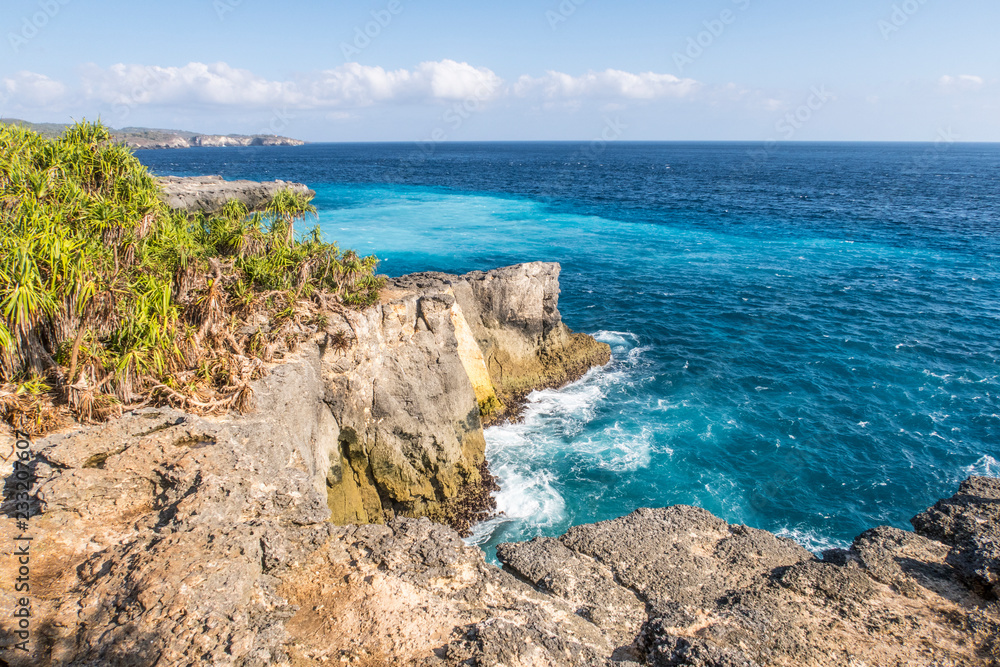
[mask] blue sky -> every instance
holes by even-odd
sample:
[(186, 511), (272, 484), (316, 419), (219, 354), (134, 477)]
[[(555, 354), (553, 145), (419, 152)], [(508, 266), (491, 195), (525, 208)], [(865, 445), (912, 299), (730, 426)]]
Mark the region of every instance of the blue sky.
[(57, 0), (7, 0), (0, 24), (0, 115), (44, 122), (99, 116), (112, 126), (170, 127), (205, 132), (278, 133), (314, 141), (581, 140), (807, 140), (1000, 141), (1000, 50), (996, 36), (1000, 7), (996, 0), (844, 0), (833, 2), (738, 0), (636, 2), (597, 0), (508, 0), (501, 2), (408, 0), (338, 1), (184, 0), (170, 2)]

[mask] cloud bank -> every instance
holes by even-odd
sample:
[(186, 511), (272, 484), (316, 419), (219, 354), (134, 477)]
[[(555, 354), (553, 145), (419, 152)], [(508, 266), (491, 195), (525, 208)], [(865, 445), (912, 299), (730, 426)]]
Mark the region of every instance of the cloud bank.
[(387, 70), (381, 67), (350, 63), (331, 69), (305, 73), (287, 80), (271, 80), (223, 62), (211, 64), (192, 62), (178, 68), (120, 63), (103, 69), (94, 64), (81, 67), (76, 85), (53, 80), (42, 74), (25, 71), (0, 79), (0, 91), (5, 103), (23, 107), (89, 103), (136, 106), (176, 106), (194, 105), (216, 107), (318, 109), (356, 109), (382, 104), (420, 104), (473, 100), (484, 102), (505, 99), (535, 99), (546, 102), (596, 100), (607, 102), (624, 102), (688, 97), (700, 89), (698, 81), (653, 72), (633, 73), (610, 69), (576, 76), (551, 70), (541, 77), (522, 76), (510, 84), (490, 69), (447, 59), (422, 63), (411, 69)]
[(666, 97), (685, 97), (697, 91), (701, 84), (692, 79), (682, 79), (672, 75), (649, 72), (637, 74), (611, 69), (600, 72), (592, 72), (576, 77), (552, 70), (542, 77), (522, 76), (513, 87), (514, 94), (520, 97), (529, 97), (538, 93), (548, 100), (576, 100), (585, 98), (609, 100), (649, 100)]

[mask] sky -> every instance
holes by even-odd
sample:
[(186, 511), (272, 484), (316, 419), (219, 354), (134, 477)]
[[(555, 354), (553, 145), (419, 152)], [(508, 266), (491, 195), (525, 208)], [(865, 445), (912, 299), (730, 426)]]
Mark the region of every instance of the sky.
[(503, 0), (285, 0), (282, 4), (260, 0), (101, 0), (5, 0), (0, 19), (0, 117), (50, 122), (100, 118), (111, 127), (142, 126), (210, 133), (278, 134), (311, 141), (653, 140), (844, 141), (1000, 141), (1000, 3), (995, 0), (659, 0)]

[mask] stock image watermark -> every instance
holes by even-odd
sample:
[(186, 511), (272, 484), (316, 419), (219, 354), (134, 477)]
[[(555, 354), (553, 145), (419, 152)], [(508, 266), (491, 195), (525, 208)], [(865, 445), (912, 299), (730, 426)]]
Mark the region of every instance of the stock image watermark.
[(256, 134), (265, 135), (280, 135), (286, 131), (292, 120), (295, 120), (295, 115), (289, 112), (287, 106), (281, 109), (274, 109), (267, 124)]
[(904, 0), (903, 2), (892, 5), (892, 11), (889, 16), (878, 21), (877, 25), (884, 39), (888, 41), (896, 33), (903, 29), (918, 12), (927, 4), (929, 0)]
[(243, 4), (243, 0), (213, 0), (213, 7), (220, 21), (224, 21), (226, 16), (234, 11)]
[(33, 39), (59, 14), (63, 7), (70, 4), (73, 0), (41, 0), (38, 4), (38, 10), (30, 15), (22, 17), (20, 31), (8, 33), (8, 41), (13, 51), (17, 53)]
[(595, 160), (604, 154), (611, 143), (621, 140), (629, 126), (622, 121), (620, 117), (613, 118), (615, 119), (604, 118), (604, 126), (600, 133), (585, 146), (574, 153), (570, 159), (578, 159)]
[(833, 95), (824, 85), (812, 87), (809, 95), (805, 102), (787, 114), (775, 124), (775, 129), (781, 134), (781, 138), (785, 140), (792, 140), (796, 133), (812, 119), (816, 113), (823, 109), (829, 101), (833, 99)]
[(161, 84), (169, 80), (169, 74), (155, 69), (148, 69), (143, 79), (130, 89), (126, 98), (114, 103), (112, 107), (112, 113), (116, 122), (121, 124), (128, 118), (135, 107), (144, 102), (153, 91)]
[(540, 180), (538, 192), (534, 195), (543, 200), (557, 200), (567, 196), (581, 172), (597, 163), (613, 143), (621, 140), (629, 126), (619, 116), (612, 118), (604, 116), (602, 128), (594, 133), (592, 139), (573, 147), (572, 152), (567, 146), (567, 153), (558, 157), (554, 164), (554, 170), (550, 176)]
[(762, 145), (749, 149), (746, 153), (747, 159), (733, 170), (745, 174), (749, 173), (761, 168), (780, 147), (783, 141), (793, 140), (800, 130), (804, 128), (831, 101), (836, 99), (835, 94), (824, 85), (818, 85), (811, 88), (804, 102), (775, 121), (774, 128), (777, 134), (765, 141)]
[(18, 640), (4, 649), (28, 652), (32, 635), (31, 574), (31, 547), (33, 539), (29, 531), (29, 520), (31, 516), (31, 495), (35, 482), (35, 474), (31, 464), (33, 456), (31, 438), (25, 433), (17, 431), (14, 451), (11, 455), (14, 459), (13, 468), (6, 487), (7, 494), (3, 503), (9, 508), (8, 513), (15, 520), (18, 533), (13, 539), (10, 567), (13, 573), (14, 589), (17, 596), (12, 614), (14, 629), (10, 634)]
[(545, 17), (552, 31), (557, 30), (560, 25), (568, 21), (587, 0), (562, 0), (555, 9), (546, 11)]
[(961, 138), (951, 127), (938, 129), (932, 144), (913, 159), (901, 173), (908, 175), (921, 175), (932, 171), (939, 162), (941, 156), (951, 150), (953, 146), (959, 142)]
[(412, 157), (403, 161), (406, 166), (412, 167), (423, 163), (437, 151), (437, 145), (450, 139), (462, 128), (469, 119), (484, 109), (486, 103), (496, 95), (498, 86), (484, 82), (473, 93), (462, 100), (454, 103), (447, 107), (440, 117), (441, 124), (430, 131), (425, 139), (416, 142), (417, 149)]
[(693, 64), (722, 37), (729, 27), (736, 23), (740, 14), (750, 8), (752, 0), (731, 0), (736, 9), (723, 9), (718, 16), (703, 22), (703, 29), (695, 35), (688, 37), (686, 47), (681, 51), (674, 52), (673, 59), (679, 73), (684, 73), (685, 69)]
[(370, 11), (372, 19), (362, 26), (355, 26), (353, 40), (349, 42), (341, 42), (340, 49), (345, 60), (349, 60), (359, 55), (373, 43), (392, 23), (395, 18), (405, 10), (402, 0), (392, 0), (382, 9)]

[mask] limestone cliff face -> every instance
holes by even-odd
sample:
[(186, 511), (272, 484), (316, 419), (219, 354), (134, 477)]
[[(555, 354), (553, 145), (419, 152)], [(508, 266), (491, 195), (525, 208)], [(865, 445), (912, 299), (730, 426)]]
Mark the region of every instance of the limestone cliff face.
[[(427, 517), (462, 528), (476, 518), (475, 513), (486, 508), (491, 480), (486, 472), (482, 416), (495, 417), (502, 401), (510, 401), (532, 389), (562, 385), (610, 359), (610, 349), (588, 336), (569, 333), (558, 312), (558, 264), (533, 263), (459, 276), (417, 273), (391, 282), (379, 307), (333, 318), (327, 327), (329, 338), (321, 341), (323, 374), (327, 387), (327, 401), (340, 428), (339, 441), (326, 482), (334, 523), (378, 523), (397, 514)], [(342, 333), (346, 339), (339, 346), (331, 342)]]
[(274, 135), (199, 135), (187, 132), (175, 133), (169, 131), (147, 130), (137, 128), (133, 130), (121, 130), (112, 132), (115, 139), (135, 149), (175, 149), (197, 147), (234, 147), (257, 146), (301, 146), (305, 144), (303, 141)]
[(491, 395), (489, 384), (501, 404), (490, 416), (492, 421), (516, 414), (526, 395), (534, 390), (561, 386), (580, 377), (592, 367), (606, 364), (610, 359), (610, 347), (588, 336), (571, 332), (562, 321), (558, 308), (560, 268), (558, 264), (538, 262), (503, 268), (488, 272), (473, 272), (460, 277), (431, 273), (411, 275), (397, 281), (397, 286), (421, 289), (442, 289), (454, 296), (486, 365), (485, 377), (476, 362), (477, 395), (481, 401), (487, 401)]
[(349, 335), (346, 350), (332, 344), (323, 344), (322, 367), (327, 390), (325, 398), (340, 428), (336, 454), (325, 480), (334, 523), (380, 523), (398, 513), (411, 516), (426, 516), (450, 523), (463, 491), (481, 486), (485, 447), (476, 398), (461, 357), (453, 319), (455, 299), (444, 293), (414, 291), (393, 295), (378, 307), (360, 314), (348, 313), (327, 327)]
[(236, 135), (196, 135), (189, 140), (189, 145), (193, 147), (231, 147), (254, 146), (298, 146), (305, 145), (304, 141), (271, 135), (256, 135), (252, 136)]
[[(534, 325), (544, 311), (551, 331), (561, 331), (552, 288), (559, 266), (538, 264), (475, 275), (475, 279), (509, 283), (509, 292), (530, 294), (521, 304), (531, 315), (506, 310), (488, 324), (468, 321), (457, 294), (477, 313), (487, 311), (473, 299), (468, 277), (440, 275), (395, 281), (377, 307), (331, 314), (324, 330), (253, 385), (257, 406), (251, 414), (206, 419), (170, 409), (142, 409), (101, 426), (78, 428), (32, 443), (31, 473), (35, 476), (29, 533), (40, 547), (32, 552), (34, 640), (28, 653), (3, 654), (13, 664), (275, 664), (287, 659), (285, 622), (297, 613), (290, 600), (316, 591), (284, 589), (304, 584), (297, 576), (283, 583), (272, 574), (307, 560), (337, 532), (332, 523), (371, 524), (402, 516), (427, 517), (462, 528), (488, 506), (490, 486), (480, 412), (481, 398), (495, 395), (480, 340), (497, 349), (518, 332), (551, 350), (557, 343)], [(23, 533), (8, 502), (0, 519), (0, 556), (10, 562), (15, 536)], [(442, 528), (449, 560), (459, 557), (476, 571), (486, 566), (468, 553), (450, 530)], [(0, 616), (10, 619), (20, 597), (5, 574), (0, 587)], [(549, 363), (546, 384), (572, 378), (582, 360), (574, 359), (571, 365)], [(15, 643), (14, 627), (0, 620), (0, 644)], [(12, 463), (8, 458), (0, 469), (13, 499)], [(342, 550), (331, 554), (330, 568), (343, 569)], [(307, 578), (330, 582), (325, 572)]]

